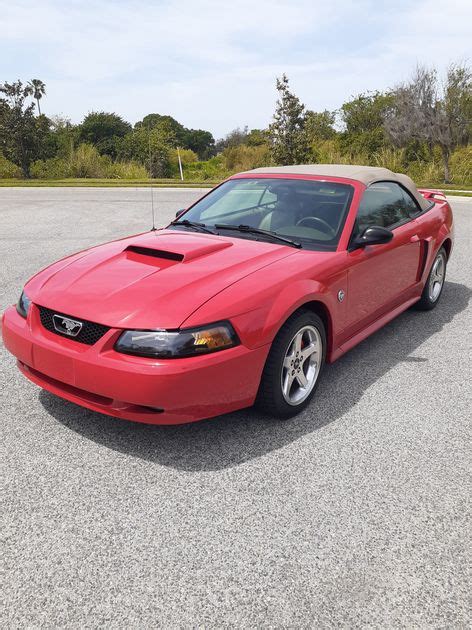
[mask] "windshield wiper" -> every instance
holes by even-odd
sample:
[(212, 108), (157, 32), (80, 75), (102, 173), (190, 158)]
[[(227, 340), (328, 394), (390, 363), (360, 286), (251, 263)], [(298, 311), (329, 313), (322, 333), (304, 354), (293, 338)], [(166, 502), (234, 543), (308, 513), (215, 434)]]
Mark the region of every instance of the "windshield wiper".
[(214, 227), (218, 230), (223, 229), (234, 230), (246, 233), (263, 235), (278, 241), (283, 242), (293, 247), (301, 248), (301, 243), (287, 238), (282, 236), (275, 232), (245, 225), (216, 224)]
[(214, 235), (213, 231), (207, 228), (205, 224), (191, 221), (185, 219), (180, 221), (176, 220), (171, 222), (170, 225), (189, 227), (201, 232), (209, 233)]

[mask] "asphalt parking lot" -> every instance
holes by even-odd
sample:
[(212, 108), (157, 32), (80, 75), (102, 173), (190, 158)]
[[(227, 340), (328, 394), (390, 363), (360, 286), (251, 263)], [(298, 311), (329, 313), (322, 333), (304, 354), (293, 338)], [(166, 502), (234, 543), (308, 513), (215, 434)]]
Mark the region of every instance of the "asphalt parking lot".
[[(327, 369), (313, 404), (299, 416), (283, 423), (247, 410), (198, 424), (169, 428), (128, 423), (87, 411), (41, 391), (18, 373), (14, 360), (1, 345), (0, 396), (2, 507), (1, 625), (5, 628), (297, 627), (302, 628), (374, 627), (465, 628), (472, 623), (470, 603), (471, 462), (472, 248), (472, 199), (451, 197), (456, 219), (456, 241), (440, 306), (430, 313), (408, 311)], [(16, 301), (25, 280), (39, 268), (66, 254), (151, 227), (150, 189), (0, 189), (0, 309)], [(197, 189), (154, 190), (157, 224), (163, 224), (203, 192)]]

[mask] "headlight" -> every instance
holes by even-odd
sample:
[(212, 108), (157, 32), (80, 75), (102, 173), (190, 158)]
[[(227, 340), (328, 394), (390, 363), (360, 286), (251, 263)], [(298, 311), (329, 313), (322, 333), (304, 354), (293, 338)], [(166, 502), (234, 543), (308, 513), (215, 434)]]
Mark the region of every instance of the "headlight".
[(26, 318), (31, 304), (31, 301), (24, 292), (22, 292), (16, 306), (17, 311), (22, 317)]
[(239, 340), (233, 328), (229, 322), (221, 322), (207, 326), (177, 331), (171, 331), (131, 330), (123, 332), (115, 345), (115, 350), (122, 353), (142, 356), (162, 358), (175, 358), (196, 356), (226, 349), (239, 344)]

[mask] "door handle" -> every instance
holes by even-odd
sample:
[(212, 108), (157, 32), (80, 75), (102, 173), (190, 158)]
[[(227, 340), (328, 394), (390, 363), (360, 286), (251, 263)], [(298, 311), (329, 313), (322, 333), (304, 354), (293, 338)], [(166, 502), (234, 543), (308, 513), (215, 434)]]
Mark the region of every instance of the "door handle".
[(410, 238), (410, 242), (412, 243), (419, 242), (420, 239), (418, 235), (416, 234), (414, 235)]

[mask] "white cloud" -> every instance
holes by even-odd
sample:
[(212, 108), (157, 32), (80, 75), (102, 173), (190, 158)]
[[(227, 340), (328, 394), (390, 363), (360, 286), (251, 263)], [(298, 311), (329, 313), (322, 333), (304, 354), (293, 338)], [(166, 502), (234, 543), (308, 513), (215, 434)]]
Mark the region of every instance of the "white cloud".
[(68, 114), (76, 121), (92, 108), (117, 111), (133, 122), (152, 110), (171, 114), (188, 126), (207, 128), (219, 136), (237, 125), (264, 126), (269, 122), (275, 100), (275, 76), (287, 71), (294, 89), (309, 107), (319, 109), (338, 107), (347, 97), (369, 89), (383, 89), (406, 78), (417, 63), (428, 63), (443, 67), (452, 60), (463, 59), (470, 53), (472, 6), (469, 0), (450, 0), (446, 9), (442, 0), (399, 1), (394, 5), (362, 0), (356, 3), (343, 0), (330, 5), (320, 0), (272, 0), (220, 2), (213, 0), (86, 2), (59, 3), (55, 0), (20, 0), (15, 3), (0, 2), (0, 70), (2, 79), (41, 77), (47, 84), (46, 110)]

